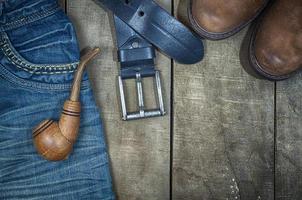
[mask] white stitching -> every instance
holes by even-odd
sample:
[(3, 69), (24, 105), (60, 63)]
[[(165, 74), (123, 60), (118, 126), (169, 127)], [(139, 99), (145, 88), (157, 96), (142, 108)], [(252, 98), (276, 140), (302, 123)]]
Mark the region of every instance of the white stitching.
[(43, 72), (32, 71), (26, 68), (22, 67), (17, 63), (13, 60), (10, 60), (12, 59), (8, 57), (9, 61), (10, 61), (14, 64), (19, 68), (30, 73), (35, 74), (51, 74), (49, 75), (54, 74), (62, 74), (71, 73), (75, 71), (76, 70), (66, 71), (61, 71), (49, 72), (41, 71)]
[[(74, 72), (77, 67), (78, 63), (74, 63), (63, 65), (39, 65), (31, 64), (27, 63), (20, 58), (16, 55), (14, 53), (10, 47), (9, 42), (7, 39), (2, 36), (3, 41), (4, 42), (0, 43), (0, 47), (2, 51), (6, 56), (10, 62), (11, 62), (19, 68), (30, 73), (35, 74), (63, 74), (70, 73)], [(43, 69), (51, 71), (53, 72), (40, 71), (36, 71), (36, 70), (40, 70)]]
[(4, 31), (19, 27), (24, 25), (35, 21), (40, 19), (51, 15), (55, 13), (59, 10), (60, 10), (58, 6), (57, 5), (52, 7), (47, 10), (45, 10), (39, 13), (33, 13), (32, 15), (19, 19), (15, 21), (9, 22), (3, 25), (4, 26), (0, 28), (3, 32)]

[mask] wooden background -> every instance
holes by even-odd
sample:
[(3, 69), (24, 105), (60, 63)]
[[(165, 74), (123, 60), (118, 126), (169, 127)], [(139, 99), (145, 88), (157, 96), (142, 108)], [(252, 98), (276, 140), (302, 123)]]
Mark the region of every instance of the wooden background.
[[(169, 199), (182, 200), (270, 200), (274, 199), (285, 200), (302, 199), (302, 131), (301, 73), (289, 80), (277, 83), (254, 79), (241, 68), (239, 57), (240, 46), (246, 30), (229, 39), (217, 42), (205, 41), (206, 57), (202, 62), (192, 66), (178, 64), (159, 53), (156, 66), (161, 70), (165, 96), (165, 103), (168, 113), (166, 117), (127, 122), (121, 121), (117, 92), (118, 64), (116, 60), (115, 36), (110, 16), (92, 0), (62, 0), (62, 5), (76, 26), (81, 48), (97, 46), (102, 47), (102, 54), (90, 67), (90, 76), (93, 83), (96, 100), (101, 109), (111, 161), (115, 192), (119, 200), (165, 200)], [(180, 9), (178, 0), (161, 0), (157, 2), (177, 16)], [(127, 82), (129, 94), (133, 94), (134, 83)], [(135, 96), (127, 95), (133, 102), (129, 107), (134, 108)], [(144, 85), (151, 91), (151, 80)], [(147, 104), (153, 106), (149, 95)]]

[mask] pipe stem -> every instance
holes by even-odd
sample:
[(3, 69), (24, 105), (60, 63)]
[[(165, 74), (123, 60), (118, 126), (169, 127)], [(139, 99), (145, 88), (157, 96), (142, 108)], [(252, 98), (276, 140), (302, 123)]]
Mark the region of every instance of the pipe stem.
[(75, 73), (73, 82), (70, 97), (70, 101), (75, 101), (73, 102), (79, 101), (79, 97), (80, 93), (81, 84), (83, 73), (85, 69), (87, 64), (100, 52), (100, 48), (94, 48), (86, 53), (84, 56), (82, 56), (78, 67), (76, 73)]

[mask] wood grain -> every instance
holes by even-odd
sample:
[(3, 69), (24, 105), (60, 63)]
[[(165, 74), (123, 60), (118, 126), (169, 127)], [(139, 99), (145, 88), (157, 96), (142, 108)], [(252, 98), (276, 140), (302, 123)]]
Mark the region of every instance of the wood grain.
[(289, 80), (277, 83), (276, 99), (277, 105), (276, 115), (277, 123), (276, 154), (276, 199), (281, 200), (300, 200), (302, 196), (302, 189), (301, 191), (302, 183), (302, 134), (302, 106), (301, 79), (302, 75), (299, 73)]
[[(118, 64), (116, 60), (116, 55), (115, 40), (111, 22), (107, 13), (93, 1), (72, 0), (68, 2), (68, 13), (76, 26), (81, 48), (99, 46), (102, 51), (102, 55), (89, 67), (95, 95), (97, 101), (102, 110), (102, 116), (110, 154), (114, 184), (118, 199), (127, 200), (139, 199), (146, 200), (160, 200), (169, 199), (169, 187), (170, 141), (170, 122), (169, 109), (166, 117), (127, 122), (121, 121), (121, 113), (118, 101), (117, 90), (117, 86)], [(169, 108), (170, 90), (170, 69), (171, 63), (170, 59), (158, 53), (157, 65), (162, 73), (163, 82), (166, 101), (166, 107)], [(127, 84), (128, 98), (134, 101), (129, 105), (132, 110), (135, 106), (134, 88), (128, 88), (134, 86), (134, 82), (128, 81)], [(151, 91), (152, 85), (149, 79), (144, 86), (146, 88), (145, 92), (147, 100), (152, 100), (153, 91)], [(170, 9), (171, 4), (170, 0), (160, 2), (165, 8)]]
[(173, 182), (172, 188), (174, 200), (198, 200), (231, 199), (254, 200), (261, 199), (270, 200), (274, 199), (274, 177), (273, 173), (274, 157), (274, 84), (267, 81), (262, 81), (252, 78), (242, 69), (239, 59), (240, 46), (246, 30), (244, 30), (232, 38), (217, 42), (206, 41), (206, 56), (203, 62), (190, 66), (175, 64), (174, 80), (174, 119)]

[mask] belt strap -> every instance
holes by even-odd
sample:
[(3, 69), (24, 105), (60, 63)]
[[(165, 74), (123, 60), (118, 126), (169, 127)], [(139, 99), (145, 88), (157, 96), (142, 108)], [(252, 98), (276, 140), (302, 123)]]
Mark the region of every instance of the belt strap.
[(111, 11), (119, 18), (132, 28), (136, 32), (173, 59), (180, 63), (187, 64), (193, 64), (199, 62), (203, 58), (204, 52), (202, 41), (187, 28), (173, 17), (156, 3), (152, 0), (129, 0), (125, 2), (121, 0), (97, 0), (103, 5)]
[[(121, 66), (121, 70), (119, 78), (119, 85), (121, 106), (124, 120), (137, 119), (149, 117), (161, 116), (165, 114), (162, 91), (161, 87), (160, 74), (155, 68), (154, 60), (156, 55), (155, 48), (156, 47), (166, 54), (180, 63), (191, 64), (198, 62), (203, 58), (204, 53), (202, 41), (193, 34), (183, 25), (179, 22), (152, 0), (132, 0), (125, 2), (121, 0), (97, 0), (103, 5), (113, 12), (116, 32), (118, 51), (118, 58)], [(151, 110), (145, 110), (144, 105), (144, 96), (142, 79), (146, 77), (154, 77), (155, 88), (158, 108)], [(128, 113), (123, 82), (126, 79), (135, 79), (137, 90), (138, 104), (139, 112)]]

